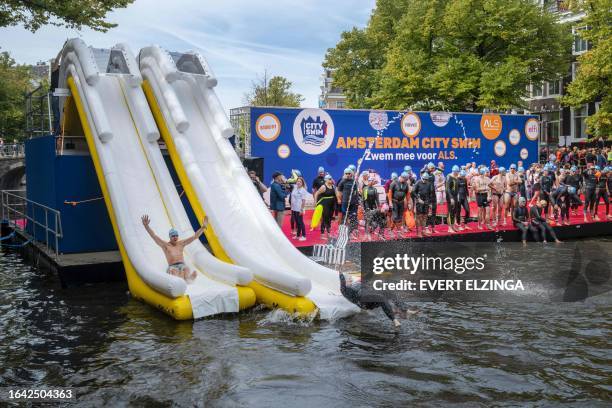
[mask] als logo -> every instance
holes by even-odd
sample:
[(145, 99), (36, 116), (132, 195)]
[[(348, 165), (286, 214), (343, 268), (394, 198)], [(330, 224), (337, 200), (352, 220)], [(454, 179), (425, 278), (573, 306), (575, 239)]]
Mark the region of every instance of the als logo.
[(327, 150), (331, 145), (334, 138), (334, 125), (328, 113), (320, 109), (303, 109), (297, 116), (294, 121), (293, 132), (295, 141), (298, 147), (307, 154), (316, 155), (320, 154)]

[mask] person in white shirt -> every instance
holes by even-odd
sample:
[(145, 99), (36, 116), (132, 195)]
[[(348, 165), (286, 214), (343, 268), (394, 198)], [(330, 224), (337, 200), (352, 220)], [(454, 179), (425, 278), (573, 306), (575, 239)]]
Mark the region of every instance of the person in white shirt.
[(308, 193), (305, 187), (305, 182), (302, 177), (298, 177), (296, 181), (295, 186), (291, 193), (291, 204), (292, 218), (296, 226), (296, 233), (293, 238), (302, 241), (306, 241), (306, 230), (303, 218), (304, 211), (306, 200)]

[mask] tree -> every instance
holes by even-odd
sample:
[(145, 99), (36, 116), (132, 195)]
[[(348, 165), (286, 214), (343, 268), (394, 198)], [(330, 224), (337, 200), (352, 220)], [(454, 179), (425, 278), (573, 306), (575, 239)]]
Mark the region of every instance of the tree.
[(86, 1), (78, 0), (0, 0), (0, 27), (12, 26), (22, 24), (25, 28), (34, 32), (44, 25), (50, 24), (57, 26), (80, 29), (85, 26), (95, 30), (104, 32), (117, 25), (104, 20), (107, 13), (116, 8), (124, 8), (135, 0), (90, 0)]
[(268, 80), (267, 72), (265, 72), (262, 78), (257, 80), (252, 83), (252, 89), (244, 95), (245, 103), (251, 106), (272, 106), (299, 107), (304, 98), (300, 94), (291, 92), (292, 82), (281, 76), (274, 76)]
[(555, 16), (539, 7), (531, 0), (379, 0), (366, 27), (343, 33), (340, 42), (326, 53), (324, 66), (334, 70), (334, 83), (345, 91), (349, 107), (398, 109), (415, 108), (477, 111), (482, 109), (503, 110), (523, 106), (527, 84), (559, 77), (567, 73), (571, 36), (567, 27), (558, 23)]
[(0, 137), (6, 140), (10, 140), (23, 137), (25, 127), (26, 128), (24, 112), (25, 102), (25, 93), (36, 86), (30, 67), (23, 65), (18, 65), (8, 52), (0, 52)]
[(586, 16), (582, 23), (589, 28), (585, 30), (580, 30), (580, 36), (591, 43), (592, 48), (577, 58), (579, 65), (576, 78), (569, 84), (566, 96), (562, 98), (562, 103), (569, 106), (578, 107), (600, 99), (599, 111), (586, 119), (587, 133), (595, 137), (609, 138), (612, 133), (612, 14), (612, 0), (581, 0), (573, 3), (574, 10), (586, 12)]

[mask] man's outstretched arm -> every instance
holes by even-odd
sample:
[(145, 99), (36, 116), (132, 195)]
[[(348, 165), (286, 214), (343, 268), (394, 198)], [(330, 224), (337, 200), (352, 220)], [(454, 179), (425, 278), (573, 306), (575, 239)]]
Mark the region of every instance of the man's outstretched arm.
[(207, 228), (208, 223), (208, 219), (209, 218), (205, 217), (202, 223), (202, 226), (197, 230), (193, 236), (180, 241), (180, 244), (185, 246), (191, 243), (197, 239), (204, 233)]
[(145, 214), (141, 218), (143, 224), (146, 230), (151, 237), (156, 243), (158, 246), (162, 247), (167, 243), (160, 238), (159, 238), (150, 227), (150, 220), (149, 216)]

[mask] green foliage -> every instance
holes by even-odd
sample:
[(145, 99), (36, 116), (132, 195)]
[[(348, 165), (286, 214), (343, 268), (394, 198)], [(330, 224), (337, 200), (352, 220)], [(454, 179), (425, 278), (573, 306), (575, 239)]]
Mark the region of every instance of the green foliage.
[(57, 26), (80, 29), (85, 26), (98, 31), (105, 31), (117, 25), (104, 20), (107, 13), (116, 8), (124, 8), (135, 0), (33, 0), (29, 1), (17, 0), (0, 0), (0, 27), (12, 26), (22, 24), (25, 28), (34, 32), (44, 25), (50, 24)]
[(294, 107), (299, 107), (304, 98), (299, 94), (291, 92), (292, 82), (281, 76), (274, 76), (268, 80), (266, 72), (263, 77), (252, 84), (252, 89), (244, 95), (246, 104), (252, 106), (271, 106)]
[(23, 136), (25, 127), (25, 118), (24, 114), (25, 104), (25, 93), (34, 87), (33, 81), (33, 76), (29, 67), (24, 65), (17, 65), (7, 51), (0, 53), (0, 137), (4, 138), (6, 142), (11, 141), (15, 138), (19, 139)]
[(474, 111), (484, 109), (503, 110), (524, 105), (527, 85), (531, 82), (539, 82), (563, 76), (568, 68), (571, 37), (568, 27), (557, 23), (555, 16), (543, 10), (530, 0), (379, 0), (366, 28), (344, 32), (336, 47), (328, 50), (323, 66), (334, 69), (334, 84), (344, 89), (350, 108), (367, 108), (405, 109), (412, 106), (421, 109), (442, 109)]
[(598, 112), (586, 119), (587, 131), (591, 136), (609, 138), (612, 133), (612, 17), (612, 0), (581, 0), (573, 3), (572, 5), (576, 11), (582, 11), (586, 12), (586, 18), (581, 22), (590, 29), (580, 31), (580, 36), (591, 43), (592, 48), (578, 57), (579, 66), (576, 78), (570, 84), (567, 89), (567, 95), (562, 98), (562, 103), (571, 106), (577, 107), (596, 100), (601, 100)]

